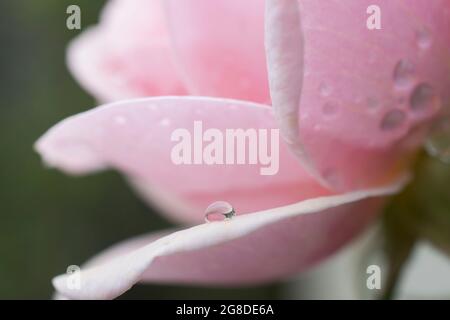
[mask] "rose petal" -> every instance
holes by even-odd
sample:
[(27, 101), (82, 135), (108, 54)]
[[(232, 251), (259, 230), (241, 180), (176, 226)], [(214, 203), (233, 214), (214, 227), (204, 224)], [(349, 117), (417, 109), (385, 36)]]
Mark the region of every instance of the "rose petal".
[(70, 44), (67, 53), (67, 63), (72, 73), (83, 87), (101, 101), (110, 101), (128, 98), (169, 94), (173, 95), (182, 94), (186, 92), (172, 61), (172, 54), (163, 9), (159, 0), (150, 1), (132, 0), (114, 0), (109, 2), (102, 13), (100, 24), (85, 31)]
[(145, 197), (149, 198), (174, 217), (183, 221), (199, 222), (204, 220), (203, 212), (209, 204), (218, 200), (228, 201), (233, 205), (237, 213), (241, 214), (289, 204), (313, 197), (330, 194), (328, 190), (322, 187), (306, 173), (283, 143), (279, 143), (279, 171), (273, 175), (262, 175), (260, 169), (268, 166), (258, 164), (220, 165), (176, 165), (171, 158), (172, 148), (179, 143), (170, 140), (175, 129), (187, 128), (194, 140), (193, 126), (195, 121), (202, 121), (203, 132), (209, 128), (215, 128), (224, 133), (226, 129), (258, 129), (275, 130), (271, 107), (233, 100), (191, 97), (164, 97), (128, 101), (103, 106), (65, 120), (48, 131), (36, 144), (36, 148), (47, 164), (72, 174), (82, 174), (105, 168), (113, 168), (123, 172)]
[(184, 72), (188, 87), (193, 94), (207, 96), (215, 96), (267, 103), (270, 102), (264, 50), (264, 2), (259, 0), (218, 0), (214, 1), (206, 0), (184, 1), (169, 0), (167, 4), (168, 19), (180, 68)]
[[(92, 268), (98, 266), (107, 262), (119, 256), (122, 256), (143, 247), (148, 244), (161, 238), (176, 230), (170, 230), (170, 232), (156, 232), (149, 235), (137, 236), (120, 243), (112, 246), (102, 252), (98, 255), (92, 258), (83, 265), (83, 269), (86, 268)], [(52, 300), (69, 300), (69, 298), (56, 291), (53, 295)]]
[[(295, 18), (297, 0), (282, 1), (268, 1), (266, 34), (270, 81), (271, 88), (280, 126), (288, 137), (297, 135), (296, 126), (299, 121), (299, 140), (294, 138), (292, 148), (308, 165), (314, 167), (314, 175), (323, 177), (334, 189), (345, 190), (382, 184), (391, 179), (405, 166), (409, 157), (421, 144), (428, 122), (437, 115), (441, 106), (449, 102), (450, 75), (448, 62), (450, 30), (449, 3), (443, 0), (434, 1), (416, 0), (407, 2), (382, 0), (376, 3), (381, 9), (382, 30), (369, 30), (366, 25), (367, 9), (373, 2), (366, 0), (349, 0), (343, 4), (338, 1), (319, 1), (307, 0), (298, 2), (300, 15)], [(300, 67), (303, 63), (303, 83), (299, 77)], [(297, 112), (298, 120), (291, 116)]]
[(379, 197), (397, 192), (407, 180), (403, 179), (387, 187), (333, 196), (311, 199), (292, 205), (236, 217), (229, 221), (208, 223), (170, 234), (155, 241), (150, 236), (148, 245), (142, 246), (143, 238), (125, 243), (126, 248), (138, 247), (138, 249), (108, 260), (100, 258), (104, 262), (82, 270), (80, 276), (80, 290), (74, 290), (67, 286), (67, 275), (61, 275), (53, 280), (54, 286), (63, 296), (74, 299), (109, 299), (117, 297), (141, 280), (155, 282), (174, 282), (231, 285), (238, 285), (273, 280), (302, 270), (334, 251), (365, 226), (378, 210), (381, 203)]

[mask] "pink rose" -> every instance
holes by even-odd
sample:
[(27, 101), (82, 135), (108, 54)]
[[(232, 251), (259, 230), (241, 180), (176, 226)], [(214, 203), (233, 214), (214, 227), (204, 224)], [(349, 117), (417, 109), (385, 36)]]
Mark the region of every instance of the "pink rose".
[[(385, 196), (398, 192), (406, 182), (408, 163), (422, 143), (428, 126), (448, 101), (449, 73), (447, 69), (450, 5), (444, 0), (413, 0), (409, 2), (378, 0), (383, 14), (382, 30), (368, 30), (366, 9), (372, 2), (364, 0), (332, 1), (301, 0), (267, 1), (265, 40), (272, 107), (262, 104), (269, 102), (264, 49), (263, 1), (220, 0), (166, 1), (167, 20), (157, 1), (115, 1), (109, 4), (100, 24), (76, 39), (69, 49), (69, 65), (82, 84), (101, 100), (154, 95), (196, 94), (223, 97), (156, 97), (112, 103), (67, 119), (48, 131), (35, 145), (47, 164), (71, 174), (83, 174), (109, 167), (121, 171), (143, 196), (173, 218), (192, 224), (204, 220), (204, 209), (216, 200), (230, 201), (238, 215), (229, 221), (202, 224), (180, 231), (146, 235), (117, 245), (83, 266), (81, 290), (71, 290), (67, 285), (67, 275), (56, 277), (53, 282), (60, 295), (69, 298), (115, 298), (138, 282), (172, 282), (235, 285), (273, 280), (304, 270), (330, 255), (371, 223), (380, 211)], [(171, 133), (178, 128), (191, 128), (195, 121), (202, 121), (204, 128), (281, 129), (284, 140), (280, 142), (278, 174), (263, 176), (254, 165), (221, 166), (217, 165), (179, 166), (171, 161)]]

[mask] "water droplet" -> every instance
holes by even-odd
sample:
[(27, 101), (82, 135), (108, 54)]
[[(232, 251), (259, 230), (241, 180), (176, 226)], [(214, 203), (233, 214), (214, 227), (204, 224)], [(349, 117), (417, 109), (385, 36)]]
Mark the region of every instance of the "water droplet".
[(414, 66), (410, 61), (405, 60), (401, 60), (395, 66), (393, 75), (394, 83), (398, 88), (404, 88), (409, 86), (413, 83), (414, 79), (414, 75), (415, 71)]
[(332, 87), (329, 85), (325, 83), (321, 83), (319, 87), (319, 91), (321, 95), (325, 97), (330, 95), (332, 92)]
[(114, 122), (118, 125), (122, 125), (126, 124), (127, 120), (126, 117), (119, 115), (118, 115), (114, 117)]
[(162, 126), (166, 127), (170, 125), (171, 121), (170, 123), (170, 119), (166, 118), (165, 118), (161, 120), (159, 124)]
[(335, 115), (337, 111), (337, 107), (334, 103), (328, 102), (322, 106), (322, 110), (323, 114), (327, 116), (331, 116)]
[(444, 163), (450, 164), (450, 116), (448, 116), (438, 120), (432, 127), (430, 133), (426, 142), (425, 147), (429, 155), (437, 158)]
[(205, 221), (208, 222), (227, 220), (228, 220), (232, 219), (235, 215), (235, 211), (233, 207), (227, 202), (223, 201), (217, 201), (208, 206), (206, 210), (205, 211)]
[(399, 127), (403, 124), (406, 119), (406, 115), (403, 111), (396, 109), (394, 109), (385, 114), (385, 115), (382, 119), (380, 126), (381, 130), (393, 130)]
[(432, 43), (432, 37), (430, 31), (426, 28), (420, 28), (416, 33), (416, 40), (418, 47), (422, 49), (426, 49), (430, 47)]
[(410, 97), (410, 106), (413, 111), (420, 111), (424, 110), (437, 108), (439, 101), (437, 97), (434, 93), (433, 89), (430, 85), (426, 83), (422, 83), (417, 86), (413, 91)]

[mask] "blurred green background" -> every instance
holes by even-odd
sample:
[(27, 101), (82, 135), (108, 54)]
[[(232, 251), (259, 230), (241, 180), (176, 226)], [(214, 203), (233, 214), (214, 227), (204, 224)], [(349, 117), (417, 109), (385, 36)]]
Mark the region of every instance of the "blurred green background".
[[(1, 90), (0, 129), (0, 299), (49, 299), (52, 294), (51, 277), (63, 273), (70, 264), (81, 264), (90, 257), (108, 246), (131, 236), (167, 227), (171, 224), (140, 201), (117, 173), (109, 172), (78, 178), (69, 177), (56, 171), (44, 168), (39, 157), (33, 150), (33, 143), (49, 128), (63, 118), (96, 106), (95, 100), (82, 90), (69, 74), (65, 65), (65, 50), (67, 43), (79, 33), (66, 28), (66, 7), (74, 3), (82, 7), (82, 29), (96, 22), (104, 0), (1, 0), (0, 5), (0, 86)], [(183, 299), (206, 298), (266, 299), (276, 298), (279, 293), (279, 286), (274, 284), (268, 286), (234, 289), (204, 288), (165, 286), (138, 286), (120, 298), (162, 299), (169, 298)]]

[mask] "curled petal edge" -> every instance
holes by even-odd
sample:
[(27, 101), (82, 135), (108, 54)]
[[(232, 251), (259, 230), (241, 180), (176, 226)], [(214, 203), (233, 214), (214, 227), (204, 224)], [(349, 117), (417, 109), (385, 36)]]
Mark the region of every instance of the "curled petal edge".
[(237, 216), (231, 220), (227, 221), (202, 224), (170, 234), (119, 257), (87, 268), (82, 271), (80, 290), (74, 290), (67, 285), (69, 275), (64, 274), (54, 278), (52, 282), (58, 292), (57, 296), (72, 299), (114, 299), (128, 290), (135, 284), (140, 281), (145, 272), (151, 268), (152, 264), (157, 257), (168, 256), (183, 252), (191, 252), (224, 243), (247, 235), (273, 223), (289, 218), (297, 216), (317, 213), (327, 209), (359, 201), (364, 199), (391, 195), (400, 191), (410, 180), (409, 174), (405, 174), (402, 178), (385, 187), (357, 191), (349, 193), (305, 200), (295, 204), (248, 214), (241, 216)]

